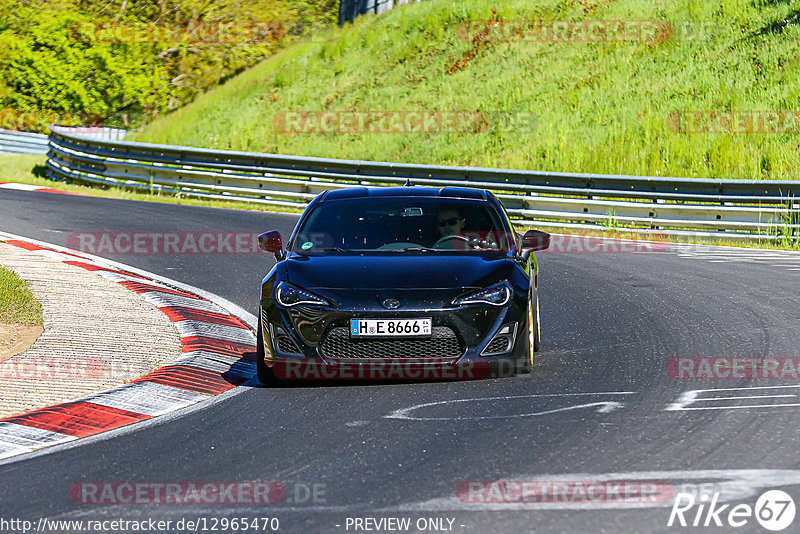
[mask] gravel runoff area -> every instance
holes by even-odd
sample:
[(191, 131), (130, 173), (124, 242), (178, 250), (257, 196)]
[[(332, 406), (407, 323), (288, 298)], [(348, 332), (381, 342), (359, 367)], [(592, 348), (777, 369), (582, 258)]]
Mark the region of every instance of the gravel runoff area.
[(128, 382), (172, 361), (182, 354), (178, 331), (167, 316), (138, 294), (112, 281), (80, 267), (65, 264), (57, 259), (0, 243), (0, 265), (10, 269), (29, 284), (30, 289), (43, 306), (44, 331), (30, 348), (0, 363), (0, 417), (6, 417), (78, 398)]

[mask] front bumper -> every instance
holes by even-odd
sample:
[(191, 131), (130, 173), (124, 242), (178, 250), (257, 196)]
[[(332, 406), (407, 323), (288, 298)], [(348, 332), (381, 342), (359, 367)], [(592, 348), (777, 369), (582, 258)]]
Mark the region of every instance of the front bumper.
[[(262, 316), (265, 362), (279, 378), (296, 379), (409, 379), (413, 380), (474, 379), (513, 374), (524, 349), (521, 333), (527, 313), (527, 300), (513, 298), (506, 306), (474, 305), (435, 309), (408, 309), (396, 310), (352, 308), (348, 309), (301, 305), (290, 308), (281, 307), (269, 299), (262, 299)], [(351, 339), (349, 333), (349, 320), (356, 318), (416, 318), (427, 317), (432, 319), (433, 332), (431, 338), (385, 338)]]

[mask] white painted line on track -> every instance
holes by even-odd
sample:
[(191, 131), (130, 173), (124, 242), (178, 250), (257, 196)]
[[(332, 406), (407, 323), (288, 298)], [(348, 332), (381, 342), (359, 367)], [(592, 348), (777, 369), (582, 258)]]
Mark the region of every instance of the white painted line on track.
[(796, 398), (798, 395), (762, 395), (760, 396), (755, 396), (733, 397), (720, 397), (706, 398), (701, 400), (708, 401), (715, 401), (738, 400), (758, 399), (769, 398)]
[(423, 417), (409, 415), (414, 411), (426, 407), (464, 403), (471, 403), (487, 401), (508, 400), (530, 398), (591, 396), (614, 395), (631, 395), (637, 392), (620, 392), (573, 393), (557, 394), (541, 394), (506, 396), (465, 399), (456, 399), (419, 404), (397, 410), (383, 417), (389, 419), (396, 419), (426, 421), (445, 421), (468, 420), (501, 419), (532, 417), (547, 415), (573, 410), (596, 407), (598, 413), (607, 413), (623, 407), (623, 403), (614, 401), (603, 401), (587, 403), (538, 412), (508, 415), (486, 416)]
[[(800, 385), (793, 385), (767, 386), (759, 386), (735, 388), (725, 388), (693, 390), (686, 391), (681, 393), (676, 401), (667, 406), (664, 411), (712, 410), (767, 408), (796, 407), (800, 405), (795, 403), (746, 405), (712, 406), (691, 406), (694, 404), (707, 401), (711, 401), (721, 398), (711, 396), (703, 397), (702, 394), (712, 394), (720, 392), (726, 392), (743, 393), (749, 391), (768, 390), (767, 392), (780, 389), (795, 389), (800, 388)], [(787, 397), (787, 395), (749, 395), (744, 397), (740, 397), (736, 400), (742, 400)], [(796, 397), (796, 395), (788, 395), (788, 397)]]
[[(744, 405), (722, 406), (692, 407), (688, 407), (680, 408), (681, 411), (700, 410), (722, 410), (745, 409), (773, 408), (794, 407), (800, 407), (800, 404), (796, 403), (788, 403), (784, 404), (762, 405)], [(698, 399), (701, 400), (710, 400), (708, 399)]]

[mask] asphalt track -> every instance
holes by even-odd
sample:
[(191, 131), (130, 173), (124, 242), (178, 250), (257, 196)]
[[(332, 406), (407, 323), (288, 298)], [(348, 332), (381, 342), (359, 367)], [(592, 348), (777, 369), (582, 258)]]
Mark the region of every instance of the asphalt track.
[[(160, 423), (0, 466), (0, 519), (160, 520), (278, 517), (281, 532), (354, 532), (352, 518), (410, 517), (413, 532), (418, 518), (453, 519), (451, 532), (595, 532), (728, 531), (731, 527), (667, 528), (670, 506), (600, 503), (464, 503), (455, 492), (466, 481), (646, 480), (663, 482), (675, 490), (706, 482), (729, 503), (753, 505), (764, 490), (781, 489), (800, 500), (800, 477), (798, 388), (744, 389), (800, 384), (798, 380), (757, 379), (677, 380), (667, 374), (667, 362), (674, 357), (798, 357), (799, 296), (800, 260), (744, 261), (733, 255), (723, 262), (669, 252), (640, 254), (613, 253), (541, 254), (540, 284), (543, 348), (532, 376), (476, 381), (419, 383), (324, 384), (274, 388), (250, 386), (244, 392)], [(255, 232), (276, 228), (288, 236), (296, 215), (191, 207), (6, 190), (0, 192), (0, 230), (64, 246), (72, 232)], [(289, 498), (280, 504), (91, 505), (74, 503), (68, 492), (74, 484), (90, 482), (242, 482), (278, 481), (289, 490)], [(259, 282), (272, 264), (270, 256), (253, 254), (149, 255), (100, 255), (211, 291), (255, 313)], [(695, 393), (695, 398), (719, 398), (713, 401), (687, 400), (686, 391), (716, 388), (734, 391)], [(737, 532), (767, 532), (753, 518)], [(317, 503), (303, 497), (316, 484)], [(800, 531), (800, 517), (786, 531)]]

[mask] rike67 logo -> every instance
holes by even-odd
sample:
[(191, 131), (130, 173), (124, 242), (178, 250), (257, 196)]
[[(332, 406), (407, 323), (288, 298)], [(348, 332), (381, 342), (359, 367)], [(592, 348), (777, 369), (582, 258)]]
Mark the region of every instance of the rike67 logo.
[(796, 510), (794, 500), (786, 492), (779, 490), (770, 490), (759, 496), (754, 508), (747, 504), (719, 504), (720, 493), (715, 492), (709, 503), (709, 494), (702, 494), (698, 497), (690, 493), (678, 493), (675, 498), (667, 525), (671, 527), (674, 525), (698, 527), (717, 527), (738, 528), (746, 525), (754, 518), (764, 528), (770, 531), (781, 531), (789, 527), (794, 521)]

